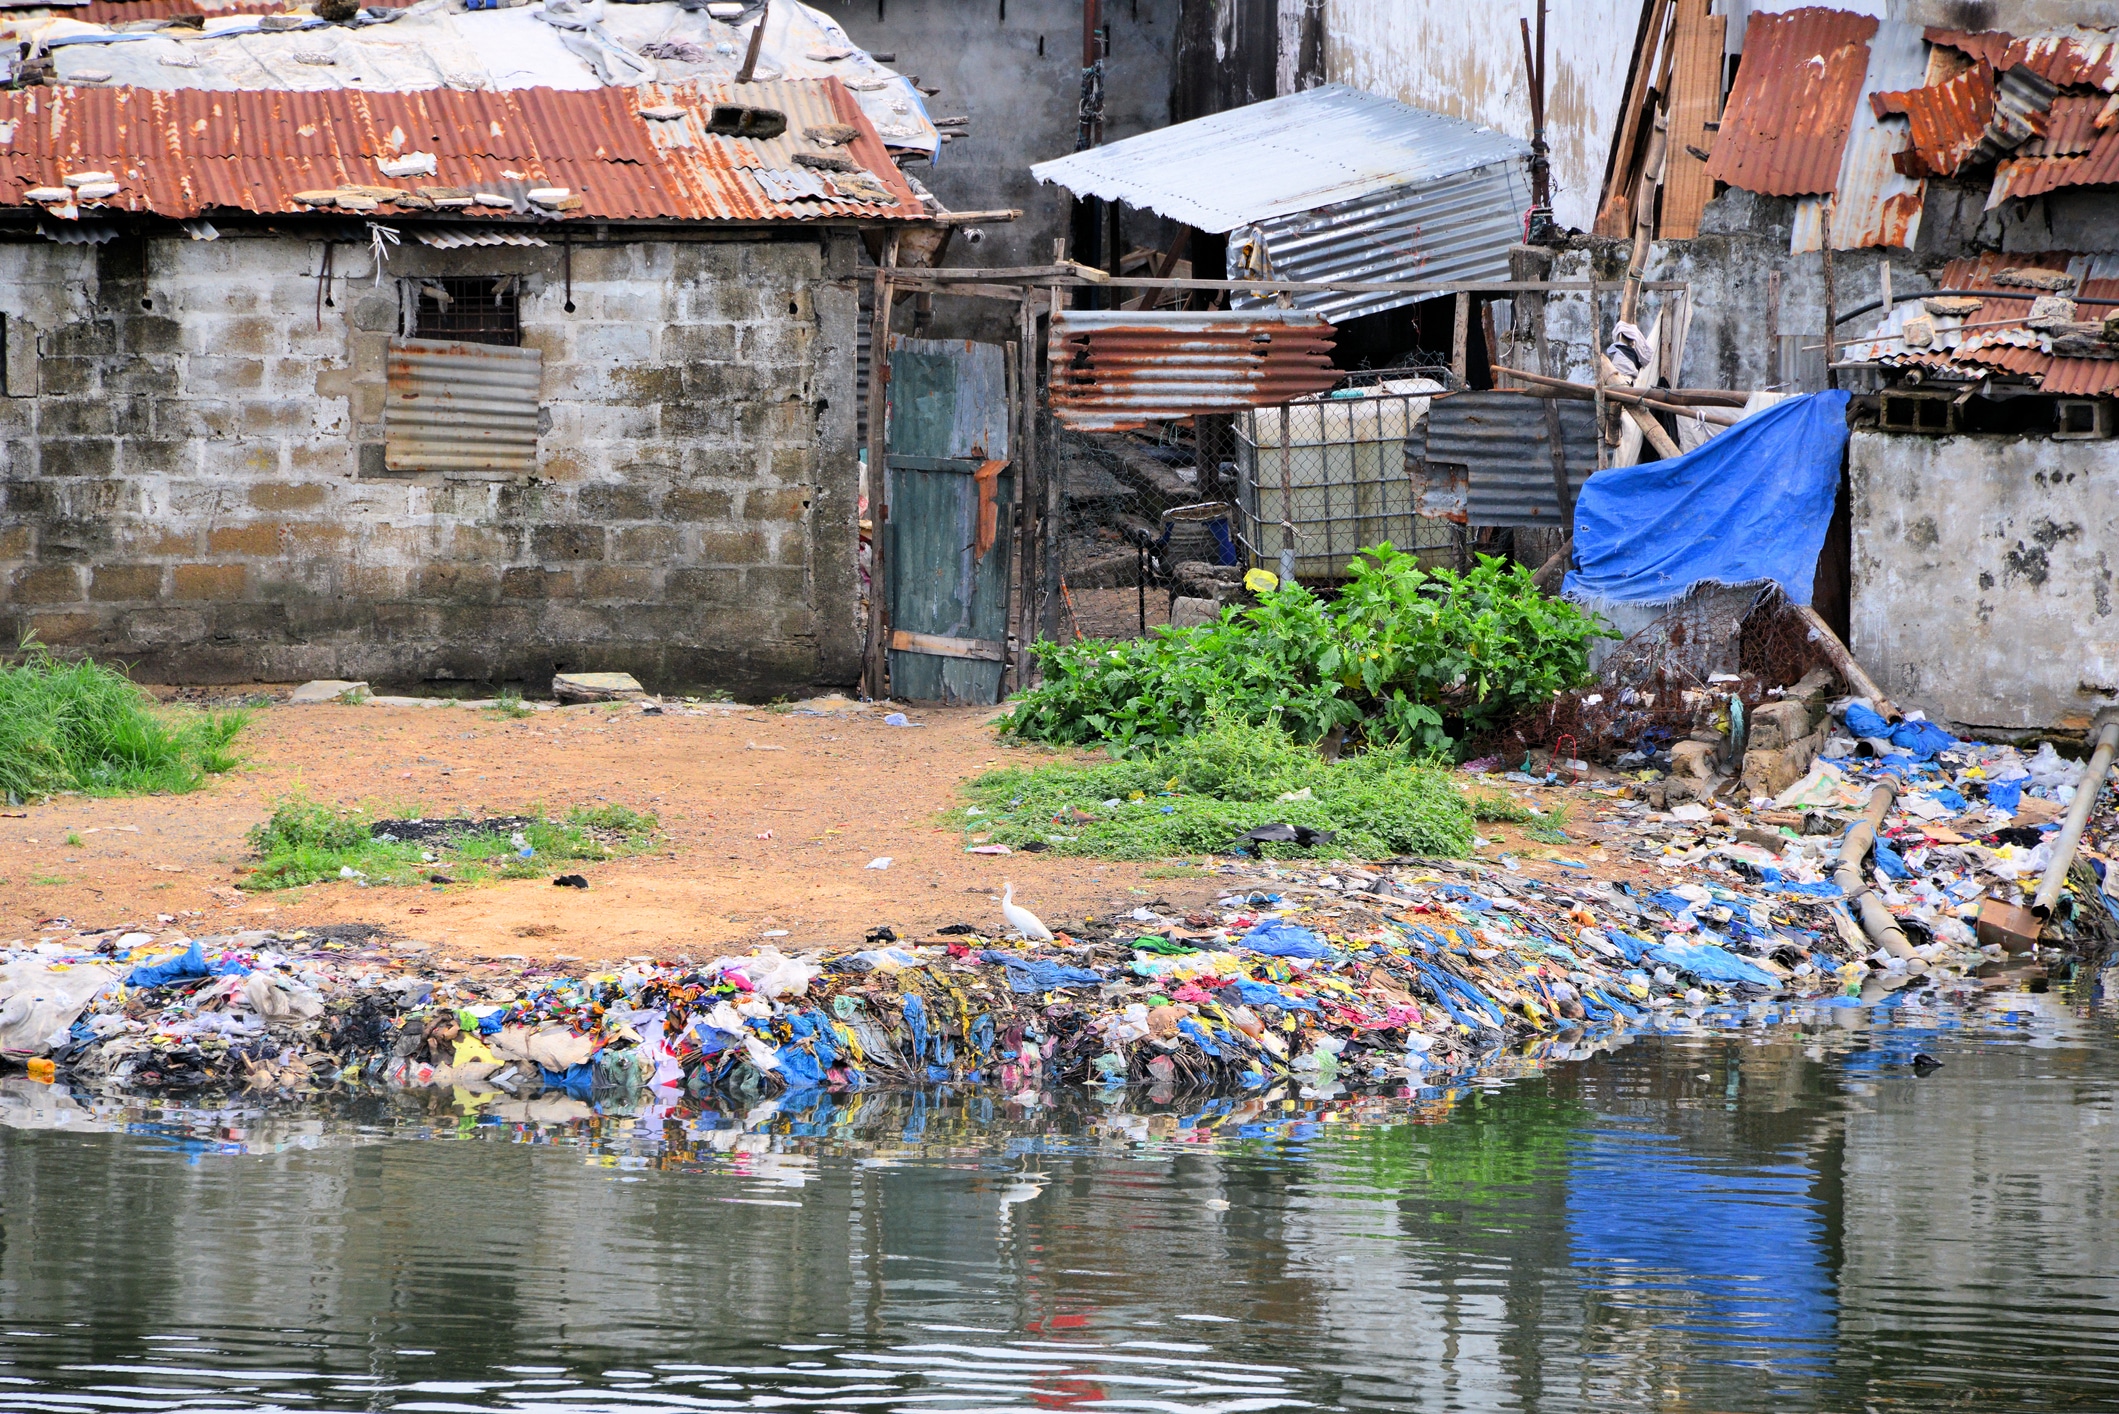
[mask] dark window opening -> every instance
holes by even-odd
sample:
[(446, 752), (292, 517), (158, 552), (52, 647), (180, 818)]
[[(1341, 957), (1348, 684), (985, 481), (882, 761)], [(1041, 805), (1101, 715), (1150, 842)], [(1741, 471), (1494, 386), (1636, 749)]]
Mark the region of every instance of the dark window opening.
[(521, 343), (517, 277), (455, 277), (419, 280), (415, 285), (417, 298), (413, 314), (412, 337), (520, 347)]

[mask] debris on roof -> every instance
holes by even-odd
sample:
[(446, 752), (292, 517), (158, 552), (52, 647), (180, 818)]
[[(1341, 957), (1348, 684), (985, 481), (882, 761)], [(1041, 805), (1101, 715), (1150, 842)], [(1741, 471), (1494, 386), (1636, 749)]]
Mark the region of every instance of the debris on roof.
[[(1977, 291), (1975, 297), (1912, 297), (1897, 305), (1872, 331), (1869, 340), (1849, 346), (1840, 357), (1851, 362), (1872, 362), (1899, 369), (1918, 368), (1947, 378), (1974, 381), (1991, 376), (2024, 378), (2045, 393), (2092, 397), (2119, 392), (2119, 346), (2095, 356), (2069, 356), (2067, 351), (2097, 345), (2070, 339), (2072, 321), (2053, 319), (2050, 311), (2079, 299), (2119, 300), (2119, 255), (1989, 253), (1951, 261), (1941, 274), (1938, 289)], [(2098, 322), (2116, 306), (2084, 305), (2082, 323)], [(2045, 299), (2054, 301), (2042, 317), (2037, 308)]]
[[(270, 0), (236, 0), (206, 8), (207, 0), (96, 1), (86, 8), (0, 17), (0, 42), (28, 46), (21, 73), (48, 83), (162, 89), (408, 92), (441, 88), (473, 93), (529, 89), (583, 90), (650, 83), (729, 84), (743, 65), (754, 24), (751, 16), (725, 21), (675, 0), (606, 5), (557, 0), (492, 9), (450, 9), (449, 0), (370, 4), (343, 25), (324, 21)], [(942, 142), (916, 86), (853, 44), (835, 19), (795, 0), (780, 0), (769, 8), (755, 77), (766, 80), (840, 79), (887, 147), (933, 158)], [(171, 21), (158, 29), (136, 27), (154, 18)]]
[[(0, 92), (0, 128), (13, 134), (0, 156), (0, 207), (40, 207), (63, 220), (106, 211), (145, 212), (182, 220), (211, 212), (274, 214), (322, 210), (419, 216), (430, 212), (529, 222), (575, 217), (618, 220), (745, 221), (913, 219), (926, 213), (843, 84), (825, 80), (694, 85), (678, 84), (565, 91), (532, 88), (498, 92), (290, 92), (45, 88)], [(790, 164), (807, 143), (805, 128), (830, 123), (857, 126), (862, 135), (843, 148), (861, 170), (812, 174)], [(788, 131), (772, 139), (721, 136), (710, 129), (716, 108), (736, 101), (785, 113)], [(641, 109), (681, 107), (681, 121), (649, 121)], [(797, 193), (784, 184), (797, 173), (818, 179)], [(389, 170), (421, 173), (392, 180)]]

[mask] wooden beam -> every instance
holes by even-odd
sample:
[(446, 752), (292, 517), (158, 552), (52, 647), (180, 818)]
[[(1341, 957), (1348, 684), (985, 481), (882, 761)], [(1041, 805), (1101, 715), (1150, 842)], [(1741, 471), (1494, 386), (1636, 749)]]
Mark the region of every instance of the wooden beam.
[(871, 530), (870, 597), (865, 654), (864, 689), (871, 700), (883, 700), (887, 693), (887, 661), (884, 633), (888, 609), (888, 502), (886, 460), (887, 387), (890, 363), (889, 347), (891, 310), (896, 296), (891, 277), (898, 263), (899, 235), (893, 231), (889, 238), (883, 264), (876, 269), (871, 321), (867, 456)]
[(1001, 641), (957, 638), (894, 629), (890, 636), (891, 651), (913, 652), (934, 656), (977, 661), (1003, 662), (1005, 658), (1005, 646)]

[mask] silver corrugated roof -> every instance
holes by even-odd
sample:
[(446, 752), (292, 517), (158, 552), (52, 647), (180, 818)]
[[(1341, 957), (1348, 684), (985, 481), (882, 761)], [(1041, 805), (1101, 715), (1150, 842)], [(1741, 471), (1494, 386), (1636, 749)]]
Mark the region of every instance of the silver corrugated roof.
[[(1504, 281), (1510, 278), (1508, 250), (1521, 236), (1521, 215), (1531, 201), (1523, 163), (1505, 160), (1412, 186), (1390, 188), (1354, 200), (1272, 219), (1254, 227), (1265, 243), (1267, 274), (1276, 279), (1303, 282), (1404, 280), (1439, 281)], [(1417, 295), (1312, 291), (1293, 296), (1295, 307), (1319, 314), (1335, 323), (1417, 301)], [(1231, 238), (1228, 278), (1241, 279), (1262, 272), (1244, 269), (1240, 239)], [(1267, 301), (1238, 294), (1231, 299), (1237, 309), (1256, 308)]]
[(1529, 145), (1506, 134), (1340, 85), (1330, 85), (1169, 127), (1033, 166), (1032, 175), (1081, 195), (1116, 200), (1215, 234), (1441, 179), (1504, 162), (1518, 167), (1528, 158)]

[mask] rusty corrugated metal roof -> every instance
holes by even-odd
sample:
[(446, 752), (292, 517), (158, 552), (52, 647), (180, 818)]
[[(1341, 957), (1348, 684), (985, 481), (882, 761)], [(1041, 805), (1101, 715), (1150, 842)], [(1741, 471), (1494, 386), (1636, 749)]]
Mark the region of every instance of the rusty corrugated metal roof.
[(1990, 65), (1979, 63), (1943, 83), (1894, 92), (1877, 92), (1870, 95), (1871, 108), (1879, 117), (1897, 115), (1908, 119), (1909, 143), (1894, 159), (1898, 170), (1908, 176), (1953, 175), (1979, 147), (1995, 111), (1995, 75)]
[[(528, 191), (563, 186), (582, 201), (565, 215), (584, 219), (732, 222), (917, 218), (925, 213), (852, 96), (836, 79), (746, 84), (648, 85), (635, 89), (377, 92), (37, 88), (0, 92), (0, 124), (11, 124), (12, 137), (0, 151), (0, 206), (24, 206), (26, 189), (58, 184), (68, 172), (110, 171), (121, 186), (104, 208), (184, 219), (220, 210), (283, 215), (310, 210), (295, 194), (350, 186), (400, 190), (417, 202), (417, 187), (455, 187), (510, 197), (512, 208), (475, 207), (452, 216), (529, 216)], [(842, 175), (789, 165), (802, 129), (824, 122), (852, 125), (860, 134), (840, 151), (865, 171)], [(767, 143), (707, 134), (711, 108), (731, 102), (786, 111), (790, 136)], [(433, 153), (436, 172), (395, 181), (381, 175), (377, 160), (412, 152)], [(816, 197), (774, 199), (766, 185), (775, 170), (811, 179)], [(642, 117), (642, 109), (683, 108), (684, 117), (665, 122)], [(396, 219), (421, 213), (385, 203), (381, 211)]]
[[(2022, 298), (1984, 292), (1980, 307), (1961, 321), (1937, 320), (1937, 346), (1913, 350), (1886, 337), (1848, 348), (1846, 356), (1857, 361), (1867, 358), (1895, 367), (1917, 366), (1974, 377), (1986, 370), (2036, 379), (2041, 391), (2072, 396), (2096, 396), (2119, 392), (2119, 359), (2061, 358), (2050, 353), (2050, 337), (2023, 324), (2040, 290), (2024, 288)], [(2067, 274), (2076, 281), (2078, 296), (2119, 299), (2119, 257), (2062, 254), (1989, 254), (1949, 261), (1939, 279), (1937, 288), (1989, 291), (2018, 288), (2006, 282), (2005, 271), (2024, 270)], [(1921, 306), (1917, 296), (1904, 303), (1876, 332), (1881, 336), (1901, 333), (1905, 314)]]
[(1754, 11), (1747, 26), (1742, 59), (1707, 169), (1709, 177), (1758, 194), (1794, 196), (1833, 192), (1869, 61), (1869, 43), (1879, 28), (1877, 19), (1834, 9), (1809, 7), (1775, 14)]
[(1051, 406), (1062, 425), (1078, 430), (1110, 431), (1142, 427), (1148, 423), (1276, 404), (1330, 389), (1340, 376), (1329, 360), (1337, 331), (1320, 317), (1303, 311), (1259, 311), (1232, 313), (1155, 313), (1120, 311), (1060, 311), (1051, 322)]
[[(85, 4), (67, 6), (63, 11), (65, 18), (92, 24), (116, 26), (135, 21), (197, 16), (260, 15), (285, 13), (291, 8), (287, 0), (90, 0)], [(364, 8), (391, 9), (408, 8), (419, 0), (361, 0)]]
[[(2031, 197), (2065, 186), (2119, 184), (2119, 126), (2098, 133), (2092, 128), (2086, 148), (2070, 155), (2040, 156), (2023, 154), (2003, 160), (1998, 166), (1987, 204), (1990, 209), (2006, 199)], [(2079, 143), (2083, 136), (2072, 124), (2065, 139)], [(2087, 101), (2101, 105), (2102, 100), (2091, 99)]]
[(1964, 32), (1930, 26), (1925, 33), (1929, 43), (1945, 46), (1983, 60), (1999, 73), (2021, 64), (2059, 87), (2092, 86), (2109, 92), (2119, 85), (2119, 56), (2115, 56), (2115, 39), (2112, 31), (2083, 29), (2051, 31), (2019, 37), (2003, 31)]

